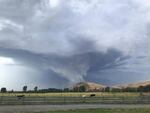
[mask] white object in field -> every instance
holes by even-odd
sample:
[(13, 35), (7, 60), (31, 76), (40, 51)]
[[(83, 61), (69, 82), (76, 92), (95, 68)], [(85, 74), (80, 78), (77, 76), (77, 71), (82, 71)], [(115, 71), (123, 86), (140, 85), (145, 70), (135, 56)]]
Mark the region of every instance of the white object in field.
[(85, 96), (87, 95), (82, 95), (83, 98), (87, 97)]

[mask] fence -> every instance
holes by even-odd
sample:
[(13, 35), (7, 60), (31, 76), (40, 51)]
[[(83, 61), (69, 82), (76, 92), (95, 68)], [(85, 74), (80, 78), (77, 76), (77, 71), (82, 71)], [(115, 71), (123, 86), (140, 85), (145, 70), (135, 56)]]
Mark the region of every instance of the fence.
[(143, 97), (145, 96), (141, 97), (62, 97), (64, 96), (59, 97), (39, 96), (27, 96), (20, 98), (19, 98), (16, 96), (1, 96), (0, 99), (0, 105), (31, 105), (36, 104), (34, 105), (43, 104), (80, 104), (78, 103), (83, 104), (150, 104), (150, 98), (149, 96)]

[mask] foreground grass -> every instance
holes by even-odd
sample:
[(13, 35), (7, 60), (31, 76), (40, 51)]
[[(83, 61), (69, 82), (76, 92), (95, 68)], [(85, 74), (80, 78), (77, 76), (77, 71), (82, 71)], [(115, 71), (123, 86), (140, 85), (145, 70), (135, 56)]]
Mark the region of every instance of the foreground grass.
[(71, 110), (57, 111), (42, 112), (36, 112), (39, 113), (150, 113), (150, 108), (139, 108), (135, 109), (92, 109), (78, 110)]

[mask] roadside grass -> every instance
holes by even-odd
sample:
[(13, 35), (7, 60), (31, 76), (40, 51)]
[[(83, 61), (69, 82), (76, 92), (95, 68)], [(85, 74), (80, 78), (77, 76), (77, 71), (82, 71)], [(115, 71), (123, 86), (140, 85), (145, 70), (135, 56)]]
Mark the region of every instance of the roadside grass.
[(150, 108), (138, 108), (134, 109), (92, 109), (78, 110), (66, 110), (56, 111), (42, 112), (30, 112), (33, 113), (150, 113)]

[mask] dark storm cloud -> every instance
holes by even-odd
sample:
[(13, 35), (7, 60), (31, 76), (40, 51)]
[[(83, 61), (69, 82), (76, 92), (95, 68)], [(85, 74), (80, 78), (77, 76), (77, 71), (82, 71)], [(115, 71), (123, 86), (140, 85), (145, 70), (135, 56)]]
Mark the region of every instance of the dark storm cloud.
[[(52, 54), (53, 55), (48, 54), (50, 55), (32, 53), (28, 51), (16, 49), (12, 49), (0, 48), (0, 55), (5, 57), (9, 57), (13, 58), (16, 62), (16, 65), (23, 66), (27, 66), (30, 68), (34, 68), (41, 71), (40, 75), (41, 74), (42, 74), (44, 82), (48, 84), (52, 84), (56, 86), (58, 86), (57, 84), (58, 82), (56, 81), (61, 81), (60, 83), (64, 84), (64, 86), (65, 86), (70, 83), (82, 81), (85, 79), (86, 79), (87, 74), (89, 76), (91, 72), (94, 73), (96, 73), (100, 71), (100, 70), (111, 69), (112, 69), (124, 64), (121, 62), (124, 62), (127, 58), (124, 57), (121, 52), (118, 51), (113, 49), (108, 50), (106, 53), (96, 52), (92, 52), (84, 53), (68, 56), (60, 56)], [(31, 75), (29, 74), (30, 75), (25, 75), (28, 77)]]
[[(112, 83), (117, 83), (116, 79), (123, 82), (130, 80), (141, 80), (150, 79), (149, 73), (150, 63), (150, 54), (149, 50), (150, 48), (149, 43), (150, 43), (148, 26), (150, 22), (149, 20), (150, 4), (149, 0), (128, 0), (124, 1), (114, 0), (0, 0), (0, 53), (1, 57), (7, 57), (12, 58), (15, 62), (16, 67), (15, 71), (22, 69), (23, 78), (28, 78), (30, 83), (33, 81), (41, 85), (48, 87), (50, 85), (58, 87), (58, 82), (62, 84), (61, 87), (68, 85), (68, 84), (86, 80), (95, 82)], [(16, 74), (20, 76), (21, 71)], [(6, 75), (9, 76), (8, 72)]]
[[(37, 80), (39, 84), (43, 83), (43, 81), (47, 88), (47, 86), (55, 87), (65, 87), (69, 82), (69, 80), (68, 79), (63, 77), (59, 74), (55, 72), (49, 68), (46, 68), (50, 65), (53, 65), (51, 61), (52, 61), (56, 62), (57, 60), (57, 55), (56, 57), (54, 56), (47, 56), (45, 55), (32, 53), (28, 51), (16, 49), (0, 48), (0, 56), (4, 57), (13, 58), (16, 63), (17, 64), (13, 64), (15, 65), (23, 67), (34, 68), (34, 69), (39, 71), (41, 73), (39, 73), (35, 76), (41, 76), (38, 78), (38, 77), (33, 79), (33, 80), (36, 79), (40, 79), (41, 80)], [(31, 73), (25, 73), (24, 75), (28, 78), (30, 78), (32, 76)], [(57, 83), (63, 84), (61, 86)], [(10, 75), (11, 77), (11, 74)]]

